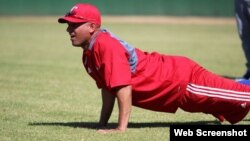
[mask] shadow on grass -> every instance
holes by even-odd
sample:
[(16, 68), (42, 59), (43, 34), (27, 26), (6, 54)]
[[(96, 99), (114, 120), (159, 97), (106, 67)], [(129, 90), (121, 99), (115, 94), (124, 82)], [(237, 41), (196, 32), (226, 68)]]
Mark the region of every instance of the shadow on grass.
[[(215, 120), (216, 121), (203, 121), (185, 122), (144, 122), (140, 123), (130, 122), (128, 126), (130, 128), (155, 128), (166, 127), (170, 127), (170, 125), (212, 125), (218, 125), (222, 124), (220, 122)], [(30, 123), (27, 125), (34, 126), (65, 126), (75, 128), (82, 128), (93, 129), (97, 129), (98, 125), (98, 123), (96, 122), (32, 122), (34, 123)], [(117, 123), (109, 123), (107, 128), (113, 128), (117, 126)]]

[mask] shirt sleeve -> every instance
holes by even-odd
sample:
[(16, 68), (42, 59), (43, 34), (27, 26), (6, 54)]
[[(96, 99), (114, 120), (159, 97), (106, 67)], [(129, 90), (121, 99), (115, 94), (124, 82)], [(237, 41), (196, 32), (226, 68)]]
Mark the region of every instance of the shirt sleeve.
[(109, 89), (120, 86), (129, 85), (131, 82), (131, 72), (128, 60), (129, 55), (128, 54), (124, 47), (121, 45), (119, 41), (113, 38), (109, 37), (108, 37), (103, 40), (99, 40), (97, 43), (98, 49), (96, 53), (95, 51), (95, 60), (97, 60), (98, 71), (104, 82), (106, 87)]

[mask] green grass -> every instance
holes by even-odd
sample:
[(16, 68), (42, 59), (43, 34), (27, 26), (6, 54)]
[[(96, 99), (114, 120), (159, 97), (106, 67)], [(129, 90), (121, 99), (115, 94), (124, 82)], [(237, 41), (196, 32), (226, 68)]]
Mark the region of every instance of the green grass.
[[(3, 141), (33, 141), (37, 140), (56, 141), (107, 141), (130, 140), (140, 141), (165, 140), (169, 140), (169, 125), (176, 124), (219, 124), (212, 116), (198, 113), (193, 114), (184, 112), (180, 110), (175, 114), (151, 112), (137, 108), (133, 108), (128, 131), (124, 134), (119, 134), (101, 135), (96, 133), (95, 126), (99, 118), (101, 102), (100, 96), (100, 92), (96, 87), (94, 81), (88, 76), (83, 68), (81, 61), (82, 49), (72, 47), (67, 33), (65, 31), (66, 25), (58, 25), (55, 18), (43, 18), (41, 17), (32, 19), (23, 17), (18, 19), (12, 18), (0, 18), (0, 25), (0, 122), (0, 139)], [(120, 37), (126, 40), (135, 46), (146, 51), (157, 51), (161, 53), (173, 55), (184, 55), (193, 59), (201, 64), (208, 69), (220, 75), (233, 76), (241, 76), (245, 70), (245, 59), (240, 44), (235, 25), (231, 24), (220, 25), (216, 24), (203, 24), (199, 25), (183, 24), (132, 24), (106, 23), (103, 25), (111, 30)], [(110, 121), (112, 126), (116, 126), (118, 110), (116, 106)], [(239, 124), (250, 124), (250, 120), (244, 120)]]

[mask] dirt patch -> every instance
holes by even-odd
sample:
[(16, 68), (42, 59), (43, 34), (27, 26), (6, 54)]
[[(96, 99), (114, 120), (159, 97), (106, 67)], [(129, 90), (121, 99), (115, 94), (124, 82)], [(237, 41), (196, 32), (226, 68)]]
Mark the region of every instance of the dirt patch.
[(226, 24), (236, 24), (236, 22), (234, 18), (224, 18), (206, 17), (179, 17), (161, 16), (104, 16), (103, 15), (102, 20), (104, 23), (135, 23), (142, 24), (140, 23), (151, 24), (217, 24), (221, 25)]

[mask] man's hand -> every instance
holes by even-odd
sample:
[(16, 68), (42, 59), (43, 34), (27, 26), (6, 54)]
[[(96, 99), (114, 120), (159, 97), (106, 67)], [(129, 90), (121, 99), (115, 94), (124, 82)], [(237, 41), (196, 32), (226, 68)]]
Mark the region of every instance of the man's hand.
[(101, 134), (105, 134), (116, 133), (124, 133), (125, 131), (126, 130), (122, 130), (118, 128), (114, 129), (99, 129), (98, 128), (97, 133)]

